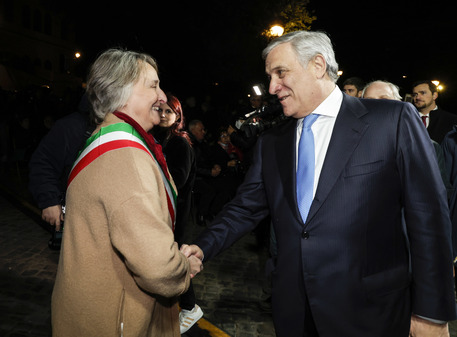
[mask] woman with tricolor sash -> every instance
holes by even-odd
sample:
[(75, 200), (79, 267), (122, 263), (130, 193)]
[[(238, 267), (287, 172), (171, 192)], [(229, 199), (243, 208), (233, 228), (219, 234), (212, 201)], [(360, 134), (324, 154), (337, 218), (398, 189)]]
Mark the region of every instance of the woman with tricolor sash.
[(92, 66), (87, 83), (87, 93), (99, 124), (80, 153), (69, 176), (66, 203), (65, 227), (56, 280), (52, 298), (52, 325), (54, 337), (91, 336), (180, 336), (177, 297), (186, 291), (192, 278), (203, 266), (198, 258), (187, 259), (179, 250), (173, 235), (176, 213), (176, 187), (170, 174), (160, 146), (148, 132), (161, 121), (158, 112), (161, 103), (166, 103), (166, 96), (160, 88), (156, 61), (146, 54), (116, 49), (111, 49), (100, 55)]

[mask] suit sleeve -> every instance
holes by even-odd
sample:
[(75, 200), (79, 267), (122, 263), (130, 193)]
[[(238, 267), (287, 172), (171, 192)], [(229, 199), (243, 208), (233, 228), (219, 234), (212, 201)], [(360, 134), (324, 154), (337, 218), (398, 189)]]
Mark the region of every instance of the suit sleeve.
[(262, 136), (257, 143), (255, 149), (253, 163), (246, 175), (245, 179), (238, 189), (237, 194), (233, 200), (229, 202), (217, 216), (212, 223), (209, 228), (200, 235), (195, 242), (203, 251), (207, 260), (233, 245), (240, 238), (254, 229), (260, 221), (266, 217), (269, 213), (262, 172), (262, 157), (263, 141)]
[(456, 316), (456, 309), (452, 271), (451, 226), (445, 186), (441, 177), (434, 149), (431, 141), (411, 105), (406, 104), (401, 112), (401, 116), (399, 120), (397, 158), (402, 183), (404, 211), (407, 234), (410, 242), (412, 277), (412, 309), (413, 313), (421, 316), (444, 321), (454, 320)]

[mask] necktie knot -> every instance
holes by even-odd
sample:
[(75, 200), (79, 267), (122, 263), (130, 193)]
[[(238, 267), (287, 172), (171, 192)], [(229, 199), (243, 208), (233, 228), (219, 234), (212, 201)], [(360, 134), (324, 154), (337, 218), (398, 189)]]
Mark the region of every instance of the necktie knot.
[(303, 129), (307, 129), (311, 128), (311, 127), (316, 120), (319, 116), (318, 114), (311, 114), (307, 116), (306, 116), (303, 121)]
[(427, 121), (428, 115), (422, 115), (421, 118), (423, 123), (426, 128), (427, 126)]

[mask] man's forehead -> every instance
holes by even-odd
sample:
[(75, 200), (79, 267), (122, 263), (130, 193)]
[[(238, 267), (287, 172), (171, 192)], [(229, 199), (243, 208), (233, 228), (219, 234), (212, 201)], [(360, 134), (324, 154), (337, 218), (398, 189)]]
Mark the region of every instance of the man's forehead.
[(429, 86), (426, 84), (420, 84), (416, 86), (413, 89), (414, 92), (429, 92), (430, 90), (429, 91)]
[(291, 52), (291, 48), (290, 43), (285, 43), (277, 46), (269, 53), (266, 59), (266, 69), (267, 73), (270, 73), (276, 69), (290, 66), (290, 64), (296, 57), (295, 53)]

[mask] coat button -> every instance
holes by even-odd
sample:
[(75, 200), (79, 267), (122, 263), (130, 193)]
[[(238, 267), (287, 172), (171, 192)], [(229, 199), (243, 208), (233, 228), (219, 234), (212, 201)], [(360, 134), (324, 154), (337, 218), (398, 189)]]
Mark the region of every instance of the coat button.
[(302, 234), (302, 236), (304, 239), (308, 239), (309, 237), (309, 233), (307, 231), (303, 231)]

